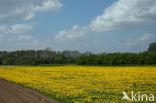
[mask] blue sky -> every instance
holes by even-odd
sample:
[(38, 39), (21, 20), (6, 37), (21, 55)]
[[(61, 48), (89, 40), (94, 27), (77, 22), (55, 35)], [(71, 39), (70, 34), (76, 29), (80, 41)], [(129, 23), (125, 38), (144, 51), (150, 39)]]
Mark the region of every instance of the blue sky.
[[(47, 12), (48, 13), (38, 13), (37, 17), (32, 20), (33, 21), (37, 22), (38, 24), (39, 29), (43, 30), (43, 33), (47, 32), (47, 36), (49, 33), (49, 37), (52, 33), (55, 34), (60, 31), (64, 29), (67, 29), (72, 28), (73, 25), (77, 25), (77, 24), (81, 26), (87, 25), (91, 22), (90, 21), (97, 17), (97, 15), (100, 15), (104, 10), (106, 8), (114, 2), (117, 0), (97, 0), (99, 1), (94, 0), (90, 1), (91, 0), (75, 0), (77, 1), (69, 0), (61, 0), (61, 3), (63, 3), (63, 6), (59, 11), (51, 13)], [(43, 37), (45, 36), (43, 35), (39, 35)]]
[(30, 1), (24, 0), (0, 0), (0, 50), (18, 50), (25, 49), (23, 50), (32, 49), (44, 49), (48, 46), (54, 50), (78, 50), (83, 52), (86, 51), (90, 51), (98, 53), (101, 52), (141, 52), (147, 50), (149, 43), (156, 41), (156, 7), (156, 0), (28, 0)]

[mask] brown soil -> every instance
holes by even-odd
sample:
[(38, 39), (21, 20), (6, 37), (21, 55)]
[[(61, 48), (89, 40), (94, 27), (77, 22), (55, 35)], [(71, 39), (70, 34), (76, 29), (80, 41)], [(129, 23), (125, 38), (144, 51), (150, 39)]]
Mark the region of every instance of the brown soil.
[(28, 88), (23, 88), (15, 84), (11, 83), (8, 82), (0, 79), (0, 103), (59, 103), (55, 101), (45, 96), (44, 96), (41, 94), (33, 90), (27, 89)]

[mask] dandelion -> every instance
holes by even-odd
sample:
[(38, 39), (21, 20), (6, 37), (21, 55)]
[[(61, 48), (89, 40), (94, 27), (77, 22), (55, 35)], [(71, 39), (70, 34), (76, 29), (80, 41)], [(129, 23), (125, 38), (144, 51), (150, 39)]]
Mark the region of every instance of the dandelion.
[(121, 102), (122, 94), (123, 91), (130, 91), (134, 90), (138, 91), (142, 91), (146, 93), (153, 93), (153, 91), (156, 91), (156, 80), (155, 82), (156, 74), (156, 67), (94, 67), (74, 66), (60, 66), (55, 67), (0, 67), (0, 78), (6, 79), (6, 80), (21, 84), (27, 87), (37, 90), (50, 96), (58, 101), (62, 102), (63, 103), (116, 103)]

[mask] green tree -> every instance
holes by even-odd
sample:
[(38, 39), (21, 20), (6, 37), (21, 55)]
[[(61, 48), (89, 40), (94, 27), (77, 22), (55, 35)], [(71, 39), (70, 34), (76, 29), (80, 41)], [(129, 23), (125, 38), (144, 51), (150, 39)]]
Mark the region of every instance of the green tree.
[(6, 58), (2, 61), (3, 66), (4, 65), (13, 65), (14, 63), (14, 58), (8, 57)]

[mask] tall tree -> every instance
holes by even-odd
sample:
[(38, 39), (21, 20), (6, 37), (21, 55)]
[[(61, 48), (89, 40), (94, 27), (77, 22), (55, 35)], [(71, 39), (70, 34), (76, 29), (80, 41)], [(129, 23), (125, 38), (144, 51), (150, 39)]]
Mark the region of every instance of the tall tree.
[(151, 43), (148, 49), (149, 52), (156, 52), (156, 42), (152, 43)]

